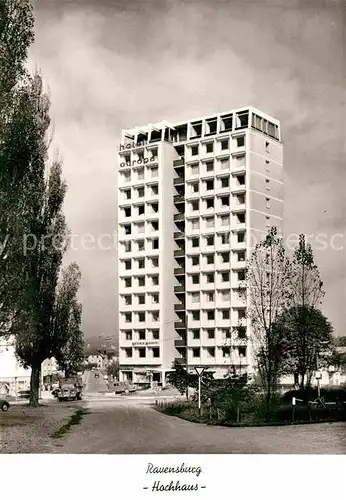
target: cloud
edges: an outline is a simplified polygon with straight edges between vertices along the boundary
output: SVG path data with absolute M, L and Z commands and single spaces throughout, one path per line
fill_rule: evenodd
M 121 129 L 164 119 L 175 122 L 251 104 L 281 120 L 284 140 L 285 170 L 285 228 L 286 232 L 329 233 L 345 232 L 345 184 L 342 146 L 344 97 L 342 79 L 342 19 L 337 1 L 328 10 L 319 2 L 293 2 L 287 8 L 287 2 L 177 1 L 58 2 L 36 1 L 37 34 L 30 61 L 39 65 L 52 93 L 52 111 L 56 126 L 56 142 L 64 159 L 64 172 L 69 185 L 66 210 L 71 229 L 78 234 L 112 232 L 116 226 L 117 147 Z M 83 274 L 84 323 L 86 335 L 116 330 L 116 251 L 75 251 L 69 257 L 80 261 Z M 344 253 L 329 250 L 315 254 L 326 285 L 325 312 L 340 333 L 344 333 L 346 324 L 340 313 L 345 304 L 345 290 L 340 276 L 344 276 L 345 258 Z

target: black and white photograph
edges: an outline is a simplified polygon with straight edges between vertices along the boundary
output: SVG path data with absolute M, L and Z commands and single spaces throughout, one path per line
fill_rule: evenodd
M 346 325 L 345 22 L 346 1 L 340 0 L 0 0 L 0 458 L 15 456 L 83 455 L 112 456 L 118 465 L 142 456 L 141 469 L 148 482 L 137 487 L 142 494 L 190 491 L 209 499 L 202 463 L 205 456 L 272 455 L 344 455 L 346 451 Z M 55 468 L 54 483 L 64 481 Z

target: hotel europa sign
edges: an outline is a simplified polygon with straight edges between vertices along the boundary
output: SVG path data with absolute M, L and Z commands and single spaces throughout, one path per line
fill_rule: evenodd
M 143 157 L 136 160 L 123 162 L 120 163 L 120 167 L 139 165 L 146 164 L 157 161 L 156 157 L 154 156 L 149 157 L 151 158 L 145 157 Z M 143 142 L 140 142 L 138 143 L 134 143 L 122 144 L 118 147 L 120 151 L 124 151 L 129 150 L 133 148 L 142 147 L 147 143 Z

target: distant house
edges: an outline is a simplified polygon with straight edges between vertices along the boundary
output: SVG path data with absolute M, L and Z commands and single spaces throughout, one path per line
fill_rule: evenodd
M 15 352 L 15 341 L 13 336 L 7 339 L 3 338 L 0 338 L 0 394 L 7 394 L 15 396 L 20 391 L 29 389 L 30 387 L 31 368 L 24 368 L 20 362 L 16 357 Z M 42 364 L 41 373 L 41 378 L 42 378 L 48 375 L 52 375 L 58 372 L 58 367 L 55 358 L 45 360 Z

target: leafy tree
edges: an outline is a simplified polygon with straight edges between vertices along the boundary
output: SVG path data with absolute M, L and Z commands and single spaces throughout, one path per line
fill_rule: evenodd
M 287 344 L 287 340 L 284 325 L 278 321 L 281 313 L 287 306 L 287 292 L 289 264 L 282 241 L 275 227 L 269 230 L 265 239 L 256 244 L 248 263 L 246 275 L 250 300 L 250 306 L 248 312 L 252 327 L 252 336 L 253 348 L 258 370 L 265 393 L 265 401 L 267 418 L 269 418 L 273 402 L 276 396 L 279 378 L 284 372 Z
M 310 385 L 313 372 L 317 367 L 317 357 L 320 357 L 319 366 L 325 366 L 327 362 L 327 357 L 331 355 L 332 340 L 331 335 L 331 326 L 321 312 L 317 309 L 320 305 L 324 296 L 323 283 L 317 266 L 315 262 L 311 245 L 306 243 L 305 235 L 301 234 L 290 265 L 288 289 L 289 293 L 289 310 L 284 314 L 282 319 L 287 325 L 290 331 L 289 353 L 290 352 L 289 366 L 294 375 L 296 384 L 303 388 Z
M 74 262 L 62 271 L 62 278 L 58 286 L 56 298 L 55 310 L 53 323 L 54 341 L 57 349 L 56 358 L 61 369 L 65 371 L 65 377 L 81 371 L 84 363 L 85 355 L 83 334 L 81 330 L 82 312 L 82 308 L 77 297 L 80 285 L 81 275 L 78 265 Z
M 31 84 L 25 66 L 28 49 L 34 38 L 33 24 L 34 20 L 32 8 L 28 0 L 1 0 L 0 5 L 0 211 L 1 215 L 0 224 L 0 335 L 12 333 L 12 327 L 20 309 L 23 296 L 23 286 L 25 256 L 22 247 L 26 219 L 29 209 L 27 201 L 27 184 L 35 167 L 34 162 L 35 153 L 33 148 L 32 111 L 32 102 L 30 98 Z
M 61 162 L 55 161 L 50 167 L 46 167 L 48 145 L 46 138 L 50 121 L 49 116 L 50 103 L 43 91 L 42 80 L 37 74 L 31 80 L 28 94 L 28 98 L 31 105 L 31 113 L 30 142 L 32 149 L 33 156 L 32 160 L 33 164 L 32 175 L 28 180 L 26 187 L 26 197 L 29 210 L 26 219 L 26 231 L 24 237 L 25 272 L 24 299 L 16 326 L 16 353 L 25 366 L 31 366 L 30 402 L 31 406 L 37 406 L 41 364 L 44 359 L 57 355 L 61 346 L 59 337 L 55 337 L 54 320 L 56 293 L 60 268 L 67 241 L 67 229 L 62 209 L 66 189 L 66 185 L 62 179 Z
M 112 362 L 108 364 L 107 369 L 107 374 L 108 376 L 113 378 L 114 379 L 118 379 L 119 375 L 119 361 L 117 360 L 113 360 Z
M 288 349 L 290 364 L 293 368 L 293 373 L 297 374 L 297 380 L 301 390 L 310 387 L 313 372 L 319 368 L 326 367 L 330 365 L 333 354 L 333 347 L 332 326 L 320 310 L 308 305 L 299 305 L 292 307 L 281 315 L 281 320 L 285 325 L 289 340 Z
M 172 371 L 168 373 L 167 378 L 168 383 L 177 389 L 182 395 L 185 394 L 187 389 L 189 385 L 189 375 L 187 371 L 184 366 L 180 362 L 174 361 L 172 365 Z

